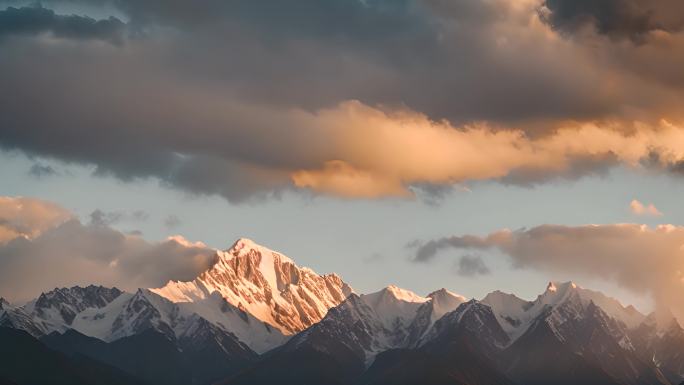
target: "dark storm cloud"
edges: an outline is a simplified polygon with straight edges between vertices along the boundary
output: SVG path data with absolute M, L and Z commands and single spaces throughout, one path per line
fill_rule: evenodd
M 122 40 L 125 26 L 123 22 L 113 17 L 102 20 L 96 20 L 88 17 L 75 15 L 58 15 L 52 10 L 37 5 L 35 6 L 17 8 L 9 7 L 4 10 L 0 11 L 0 39 L 6 36 L 19 35 L 36 35 L 44 33 L 50 33 L 56 37 L 76 39 L 98 39 L 118 42 Z
M 613 165 L 612 147 L 579 154 L 572 152 L 549 168 L 542 160 L 522 162 L 540 152 L 536 143 L 512 143 L 504 149 L 490 149 L 492 156 L 527 149 L 524 156 L 498 160 L 500 166 L 488 163 L 497 156 L 453 160 L 448 149 L 432 153 L 453 132 L 468 132 L 469 125 L 488 124 L 482 131 L 495 136 L 499 131 L 518 130 L 527 140 L 552 136 L 560 126 L 601 119 L 622 121 L 643 118 L 647 123 L 680 118 L 682 72 L 676 47 L 684 46 L 684 38 L 673 33 L 667 42 L 645 40 L 641 45 L 559 38 L 538 16 L 542 1 L 483 0 L 409 0 L 259 1 L 103 0 L 99 2 L 45 1 L 43 6 L 99 4 L 125 14 L 126 27 L 143 33 L 122 34 L 120 44 L 112 45 L 68 33 L 52 19 L 72 18 L 43 9 L 23 11 L 51 13 L 40 31 L 73 38 L 47 42 L 35 32 L 19 34 L 1 41 L 0 82 L 9 92 L 0 93 L 0 147 L 65 161 L 96 165 L 96 175 L 111 175 L 121 179 L 157 178 L 163 185 L 193 193 L 219 195 L 235 203 L 274 196 L 293 187 L 352 197 L 411 196 L 410 185 L 426 192 L 473 179 L 493 179 L 526 185 L 551 179 L 556 175 L 579 177 Z M 415 151 L 413 143 L 422 142 L 425 154 L 415 154 L 415 161 L 431 159 L 420 174 L 395 154 Z M 397 140 L 390 132 L 418 122 L 435 130 L 418 128 Z M 443 138 L 422 139 L 426 131 L 438 131 Z M 483 174 L 460 172 L 469 162 Z M 481 149 L 474 133 L 463 140 Z M 94 38 L 97 23 L 115 21 L 104 19 L 91 23 Z
M 590 115 L 603 108 L 600 94 L 585 92 L 582 87 L 590 86 L 598 72 L 570 65 L 562 52 L 552 55 L 533 49 L 540 41 L 514 35 L 527 24 L 507 1 L 376 0 L 363 2 L 356 0 L 312 1 L 217 1 L 205 0 L 194 2 L 145 0 L 113 2 L 134 24 L 154 34 L 154 26 L 165 26 L 175 30 L 166 46 L 153 48 L 153 54 L 162 54 L 163 58 L 139 58 L 150 60 L 166 59 L 161 68 L 184 71 L 183 76 L 195 81 L 212 81 L 239 93 L 241 98 L 250 98 L 269 103 L 310 108 L 326 106 L 348 99 L 357 99 L 372 105 L 378 103 L 405 105 L 439 119 L 445 117 L 459 122 L 482 119 L 509 120 L 545 117 Z M 578 72 L 582 75 L 570 81 L 560 74 Z M 534 60 L 517 51 L 531 49 Z M 517 92 L 523 90 L 526 98 L 517 97 Z M 502 38 L 510 33 L 509 42 Z
M 573 32 L 588 25 L 594 26 L 599 33 L 617 37 L 642 38 L 644 34 L 657 30 L 673 32 L 681 30 L 684 25 L 684 3 L 678 0 L 546 0 L 544 4 L 549 11 L 545 18 L 555 27 L 568 32 Z

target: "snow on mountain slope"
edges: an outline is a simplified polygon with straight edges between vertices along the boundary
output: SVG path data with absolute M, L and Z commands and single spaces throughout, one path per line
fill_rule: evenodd
M 37 298 L 21 306 L 14 307 L 5 302 L 0 308 L 0 324 L 24 330 L 37 337 L 47 334 L 54 331 L 63 332 L 70 328 L 77 315 L 87 309 L 97 309 L 105 307 L 111 302 L 116 300 L 123 293 L 118 289 L 92 285 L 85 287 L 57 288 L 47 293 L 43 293 Z
M 122 293 L 104 307 L 89 307 L 76 315 L 71 324 L 56 325 L 48 331 L 63 332 L 68 329 L 73 329 L 85 335 L 93 337 L 109 342 L 125 337 L 137 334 L 146 330 L 151 329 L 166 335 L 171 339 L 175 337 L 174 327 L 178 324 L 181 316 L 179 307 L 146 289 L 139 289 L 134 293 Z
M 582 297 L 580 292 L 571 284 L 558 285 L 552 283 L 547 291 L 548 298 L 541 298 L 540 302 L 545 304 L 540 313 L 522 337 L 517 340 L 523 342 L 524 350 L 551 350 L 549 341 L 584 359 L 589 364 L 599 368 L 622 384 L 634 385 L 647 384 L 667 384 L 662 371 L 652 364 L 638 356 L 638 350 L 625 323 L 610 315 L 594 302 Z M 534 306 L 540 306 L 536 302 Z
M 554 305 L 560 303 L 575 292 L 586 306 L 591 301 L 613 318 L 624 323 L 629 328 L 633 328 L 639 325 L 645 319 L 645 315 L 636 310 L 633 306 L 624 306 L 617 300 L 607 296 L 600 292 L 587 289 L 581 287 L 572 282 L 559 283 L 555 282 L 550 282 L 546 291 L 537 301 L 545 305 Z
M 196 314 L 211 323 L 236 336 L 240 341 L 244 343 L 257 353 L 262 353 L 281 345 L 289 339 L 277 329 L 246 312 L 228 303 L 225 299 L 215 292 L 205 299 L 193 302 L 177 303 L 183 314 Z
M 441 346 L 441 349 L 450 350 L 450 344 L 463 342 L 465 338 L 479 347 L 481 351 L 489 356 L 493 356 L 507 345 L 510 339 L 499 323 L 491 307 L 479 301 L 473 299 L 459 305 L 456 309 L 446 314 L 437 321 L 422 338 L 418 345 L 424 346 L 428 344 L 434 346 Z
M 514 329 L 511 350 L 514 356 L 524 351 L 549 351 L 561 348 L 582 358 L 586 363 L 602 370 L 620 383 L 632 385 L 643 384 L 663 384 L 663 373 L 655 366 L 646 362 L 639 357 L 627 323 L 632 312 L 621 306 L 618 302 L 599 293 L 581 288 L 572 282 L 560 283 L 551 282 L 544 293 L 523 307 L 524 312 L 520 313 L 518 307 L 512 305 L 510 314 L 517 314 L 522 323 L 520 327 Z M 504 315 L 505 307 L 492 300 L 497 313 Z M 502 295 L 495 295 L 494 299 L 504 299 Z M 512 301 L 503 301 L 509 305 Z
M 467 301 L 465 297 L 449 291 L 443 288 L 429 294 L 428 297 L 430 300 L 432 314 L 431 318 L 433 322 L 441 318 L 445 314 L 454 310 L 461 304 Z
M 199 301 L 207 299 L 212 293 L 217 292 L 230 304 L 273 326 L 287 335 L 301 331 L 322 319 L 331 307 L 337 306 L 354 291 L 335 274 L 318 275 L 310 269 L 298 267 L 290 258 L 259 245 L 248 239 L 239 239 L 229 250 L 217 252 L 217 262 L 208 270 L 190 282 L 171 281 L 164 287 L 150 290 L 175 303 Z
M 0 303 L 0 327 L 6 327 L 23 330 L 35 337 L 39 337 L 46 334 L 46 330 L 41 324 L 37 322 L 27 313 L 20 307 L 15 307 L 3 299 Z
M 62 332 L 69 328 L 76 316 L 76 315 L 89 308 L 99 309 L 106 306 L 120 296 L 123 292 L 116 288 L 108 288 L 100 286 L 90 285 L 86 287 L 76 286 L 68 288 L 57 288 L 46 293 L 42 293 L 37 299 L 29 302 L 22 307 L 23 311 L 30 315 L 34 321 L 42 326 L 42 328 L 48 331 L 58 331 Z
M 406 346 L 411 347 L 417 346 L 436 321 L 440 319 L 446 314 L 455 310 L 463 303 L 466 302 L 466 298 L 457 294 L 450 292 L 445 289 L 441 289 L 427 295 L 428 301 L 422 304 L 420 308 L 418 309 L 409 329 Z
M 126 309 L 133 298 L 135 294 L 127 293 L 123 293 L 118 297 L 103 308 L 90 308 L 86 309 L 75 317 L 70 327 L 86 335 L 110 342 L 118 338 L 126 336 L 131 334 L 131 330 L 124 332 L 120 326 L 115 332 L 114 327 L 115 322 Z M 120 320 L 117 324 L 123 325 Z
M 514 341 L 529 328 L 530 324 L 534 320 L 548 308 L 555 308 L 569 301 L 577 301 L 577 307 L 584 308 L 592 302 L 610 317 L 624 324 L 626 328 L 631 329 L 641 324 L 645 317 L 632 306 L 625 307 L 618 301 L 599 292 L 585 289 L 572 282 L 550 282 L 544 293 L 540 295 L 533 301 L 526 301 L 514 295 L 496 291 L 489 294 L 481 301 L 492 307 L 497 318 L 502 327 Z
M 422 297 L 409 291 L 391 285 L 375 293 L 361 295 L 361 300 L 374 310 L 376 317 L 386 329 L 404 328 L 408 327 L 412 322 L 416 315 L 417 311 L 423 303 L 429 302 L 429 298 Z
M 148 329 L 153 329 L 172 338 L 187 336 L 187 330 L 191 329 L 188 323 L 200 317 L 213 325 L 234 336 L 253 350 L 260 353 L 282 344 L 287 339 L 280 332 L 229 304 L 219 296 L 215 295 L 194 303 L 174 303 L 146 289 L 140 289 L 134 294 L 124 293 L 105 307 L 100 309 L 94 308 L 87 309 L 76 317 L 71 327 L 86 335 L 109 341 L 137 334 Z
M 497 290 L 487 295 L 482 301 L 482 303 L 489 305 L 493 310 L 498 322 L 506 333 L 512 338 L 517 337 L 520 333 L 524 332 L 525 327 L 535 315 L 527 312 L 533 303 L 524 300 L 514 295 Z
M 463 297 L 441 290 L 426 298 L 395 286 L 389 286 L 377 292 L 360 296 L 353 294 L 337 307 L 331 309 L 324 319 L 293 338 L 284 348 L 287 352 L 305 345 L 324 352 L 338 351 L 342 345 L 368 366 L 376 355 L 389 349 L 413 347 L 417 341 L 433 323 L 452 307 L 456 308 L 462 301 Z

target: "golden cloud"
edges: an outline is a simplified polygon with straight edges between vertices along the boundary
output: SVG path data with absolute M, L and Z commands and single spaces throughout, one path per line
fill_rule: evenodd
M 497 129 L 483 123 L 456 127 L 445 121 L 434 121 L 422 114 L 407 110 L 389 111 L 371 107 L 356 101 L 341 103 L 338 107 L 309 115 L 307 124 L 316 127 L 329 141 L 326 153 L 336 156 L 316 168 L 296 170 L 290 174 L 294 184 L 317 192 L 347 197 L 411 196 L 410 186 L 414 184 L 452 184 L 476 180 L 503 179 L 525 170 L 533 170 L 542 177 L 551 177 L 566 173 L 572 174 L 578 162 L 584 159 L 614 160 L 630 167 L 639 168 L 647 160 L 663 167 L 670 167 L 684 160 L 684 128 L 664 120 L 653 125 L 637 122 L 628 122 L 629 130 L 623 129 L 624 122 L 601 122 L 567 123 L 553 129 L 551 133 L 540 137 L 533 137 L 518 129 Z
M 24 197 L 4 197 L 0 196 L 0 244 L 19 237 L 34 238 L 44 231 L 66 221 L 72 217 L 71 213 L 53 203 L 37 199 Z

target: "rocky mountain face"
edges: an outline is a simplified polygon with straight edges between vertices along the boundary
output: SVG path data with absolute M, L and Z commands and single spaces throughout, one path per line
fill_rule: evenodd
M 45 331 L 44 327 L 21 307 L 12 306 L 9 302 L 3 299 L 0 303 L 0 327 L 3 327 L 22 330 L 35 337 L 43 335 Z
M 461 304 L 466 302 L 466 298 L 443 288 L 431 293 L 427 297 L 428 301 L 424 302 L 417 310 L 415 315 L 408 330 L 408 334 L 404 345 L 408 347 L 417 347 L 424 339 L 425 334 L 429 331 L 436 321 L 440 319 L 446 314 L 456 309 Z
M 672 383 L 677 384 L 684 375 L 684 330 L 672 315 L 667 315 L 659 323 L 655 314 L 650 314 L 640 326 L 630 331 L 630 334 L 635 350 L 643 360 L 652 362 L 669 378 Z
M 331 309 L 321 321 L 295 336 L 284 345 L 270 353 L 266 358 L 227 383 L 234 384 L 269 384 L 286 378 L 285 383 L 322 383 L 351 383 L 357 380 L 372 363 L 377 355 L 383 352 L 417 345 L 425 333 L 425 329 L 432 326 L 437 320 L 433 318 L 455 309 L 462 301 L 462 297 L 443 291 L 432 297 L 439 297 L 440 303 L 392 285 L 375 293 L 360 295 L 352 294 L 340 305 Z M 312 359 L 315 365 L 302 364 Z
M 416 348 L 388 350 L 379 354 L 368 369 L 356 380 L 356 384 L 391 384 L 398 385 L 421 384 L 465 384 L 510 385 L 515 384 L 502 370 L 498 365 L 501 349 L 509 342 L 509 338 L 498 323 L 490 307 L 472 299 L 466 303 L 462 303 L 453 311 L 448 313 L 435 322 Z
M 107 288 L 100 286 L 91 285 L 84 288 L 76 286 L 69 288 L 57 288 L 47 293 L 43 293 L 33 302 L 26 307 L 26 310 L 30 312 L 33 316 L 48 322 L 52 321 L 59 324 L 71 325 L 76 315 L 88 308 L 103 308 L 123 293 L 122 291 L 116 288 Z
M 227 251 L 218 253 L 217 261 L 213 267 L 190 282 L 169 282 L 165 287 L 151 290 L 173 302 L 193 302 L 204 299 L 215 292 L 220 294 L 227 302 L 276 328 L 287 336 L 301 331 L 322 319 L 329 309 L 340 304 L 353 291 L 337 274 L 319 275 L 310 269 L 298 267 L 290 258 L 259 245 L 248 239 L 240 239 Z
M 498 322 L 491 308 L 485 304 L 476 300 L 471 300 L 460 305 L 453 311 L 448 313 L 439 319 L 423 338 L 422 344 L 428 346 L 434 351 L 440 351 L 444 352 L 453 351 L 459 348 L 453 343 L 460 343 L 467 339 L 470 345 L 477 345 L 481 354 L 492 359 L 496 358 L 499 352 L 509 344 L 510 339 Z
M 328 314 L 323 320 L 296 336 L 285 345 L 283 350 L 308 344 L 315 349 L 324 349 L 327 343 L 343 344 L 368 366 L 378 353 L 392 349 L 415 347 L 423 343 L 424 337 L 433 326 L 444 315 L 458 308 L 464 299 L 443 289 L 424 298 L 409 291 L 393 286 L 389 286 L 377 292 L 358 296 L 353 294 L 339 306 L 330 310 Z
M 558 362 L 568 362 L 570 368 L 586 377 L 585 381 L 611 381 L 622 384 L 669 384 L 668 380 L 660 370 L 650 362 L 642 360 L 638 355 L 631 341 L 625 324 L 610 316 L 593 302 L 585 303 L 580 297 L 580 293 L 569 290 L 562 299 L 544 306 L 521 337 L 516 340 L 505 352 L 510 361 L 507 371 L 517 381 L 529 383 L 547 383 L 556 381 L 567 381 L 567 366 L 559 366 Z M 559 356 L 547 355 L 551 353 Z M 544 365 L 535 370 L 540 365 Z
M 549 284 L 544 292 L 531 302 L 496 290 L 478 302 L 441 289 L 424 297 L 392 285 L 375 293 L 358 295 L 336 275 L 319 275 L 307 268 L 298 267 L 290 258 L 242 238 L 226 251 L 218 251 L 215 264 L 191 282 L 170 282 L 161 288 L 124 292 L 118 289 L 95 286 L 54 289 L 19 307 L 0 299 L 0 328 L 24 333 L 4 333 L 13 344 L 29 344 L 52 364 L 54 360 L 72 365 L 75 360 L 89 360 L 82 370 L 98 370 L 110 378 L 127 377 L 146 384 L 321 384 L 428 385 L 445 384 L 480 385 L 594 384 L 607 385 L 678 385 L 684 380 L 684 330 L 673 316 L 647 316 L 599 292 L 584 289 L 571 282 Z M 24 378 L 21 373 L 6 372 L 6 378 Z

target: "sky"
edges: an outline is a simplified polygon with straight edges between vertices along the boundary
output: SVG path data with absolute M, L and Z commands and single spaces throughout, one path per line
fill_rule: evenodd
M 0 295 L 20 302 L 56 286 L 97 283 L 127 288 L 161 286 L 167 279 L 190 279 L 212 263 L 212 248 L 227 249 L 238 237 L 248 237 L 322 273 L 337 272 L 359 292 L 371 292 L 392 283 L 423 295 L 442 287 L 476 299 L 497 288 L 532 300 L 552 280 L 569 280 L 605 292 L 646 311 L 664 308 L 684 317 L 684 210 L 679 199 L 684 191 L 684 72 L 684 5 L 676 0 L 386 0 L 282 1 L 80 0 L 12 1 L 0 1 L 0 243 Z

